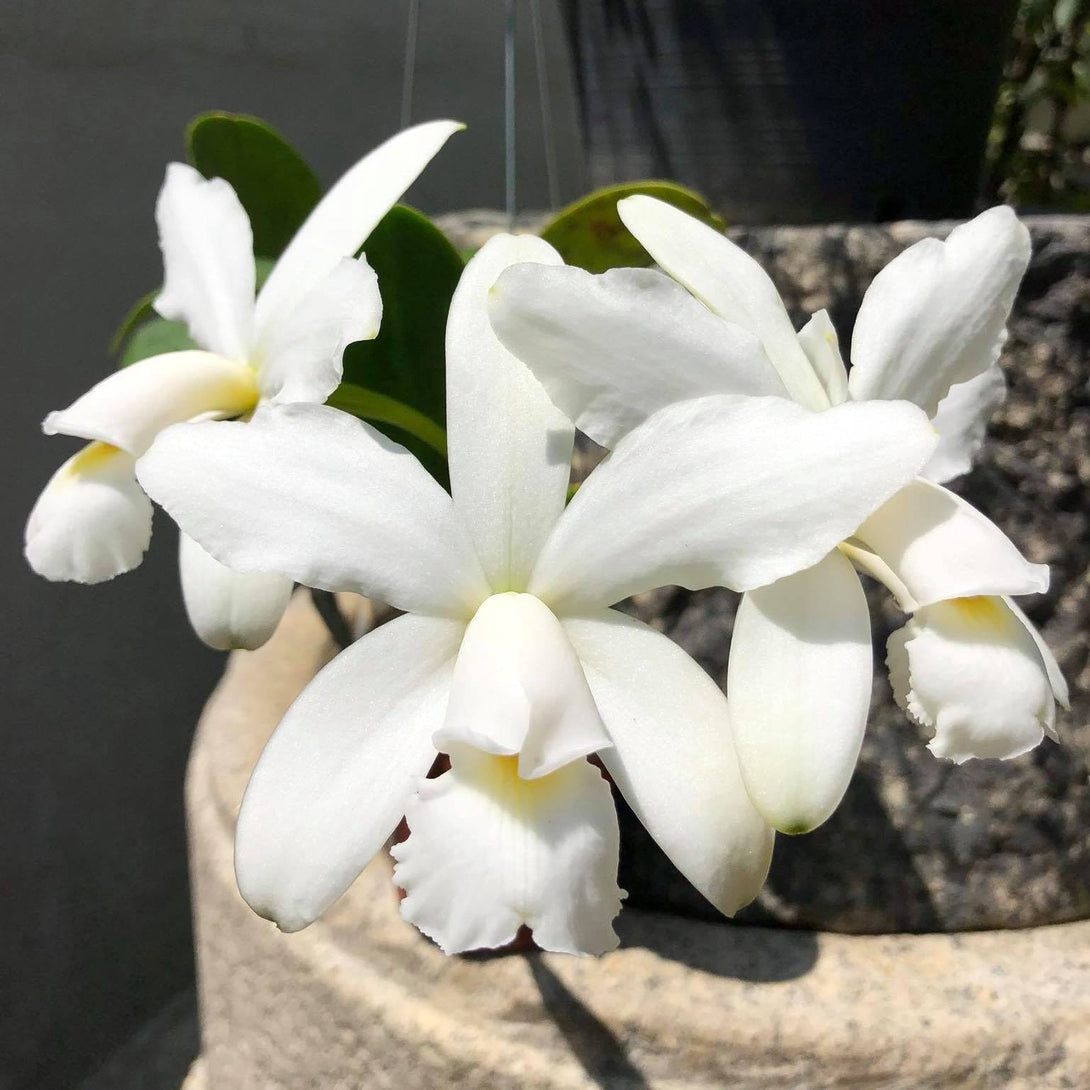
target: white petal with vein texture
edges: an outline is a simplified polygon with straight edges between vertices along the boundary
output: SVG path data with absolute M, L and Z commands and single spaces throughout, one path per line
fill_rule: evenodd
M 411 836 L 391 850 L 397 861 L 393 879 L 407 893 L 401 904 L 401 915 L 434 940 L 449 954 L 512 942 L 523 924 L 531 928 L 536 944 L 546 950 L 575 954 L 599 954 L 618 946 L 612 924 L 624 893 L 616 884 L 620 835 L 611 790 L 598 769 L 581 758 L 535 780 L 519 777 L 516 757 L 492 755 L 464 746 L 452 752 L 452 769 L 436 779 L 423 781 L 406 814 Z

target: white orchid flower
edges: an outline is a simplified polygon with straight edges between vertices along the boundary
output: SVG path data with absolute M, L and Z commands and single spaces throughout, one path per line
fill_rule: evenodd
M 927 239 L 903 252 L 876 277 L 865 296 L 853 336 L 853 369 L 848 377 L 828 315 L 822 310 L 797 335 L 773 283 L 754 260 L 716 231 L 661 201 L 636 195 L 618 203 L 626 225 L 673 280 L 651 270 L 615 270 L 596 277 L 571 268 L 515 267 L 492 290 L 491 319 L 499 338 L 544 384 L 555 404 L 596 441 L 610 448 L 632 427 L 664 405 L 724 392 L 778 392 L 822 417 L 864 404 L 917 404 L 931 419 L 940 441 L 921 475 L 888 498 L 816 564 L 751 591 L 742 599 L 733 634 L 727 689 L 737 748 L 747 789 L 766 821 L 784 832 L 803 832 L 823 822 L 843 797 L 858 757 L 868 712 L 873 664 L 866 598 L 849 558 L 888 585 L 913 620 L 889 641 L 890 670 L 898 701 L 931 735 L 932 752 L 959 761 L 972 756 L 1010 757 L 1030 749 L 1054 723 L 1054 698 L 1067 703 L 1063 680 L 1048 647 L 1006 596 L 1046 590 L 1048 569 L 1027 562 L 997 527 L 953 493 L 925 478 L 963 473 L 983 434 L 983 417 L 1004 389 L 997 362 L 1009 311 L 1029 256 L 1028 233 L 1008 208 L 995 208 L 953 231 L 946 242 Z M 744 329 L 757 337 L 781 384 L 773 391 L 759 363 L 740 373 L 722 360 Z M 845 454 L 843 504 L 857 486 Z M 722 461 L 720 481 L 731 481 L 739 467 Z
M 264 406 L 248 425 L 181 424 L 164 431 L 137 466 L 141 484 L 217 559 L 241 571 L 279 570 L 307 585 L 360 592 L 407 611 L 340 653 L 297 698 L 259 759 L 241 807 L 235 848 L 238 885 L 250 906 L 288 931 L 307 926 L 342 894 L 407 814 L 411 834 L 395 851 L 403 915 L 450 952 L 507 943 L 525 923 L 541 947 L 595 953 L 616 945 L 618 830 L 607 784 L 586 757 L 596 753 L 635 813 L 682 872 L 717 907 L 730 914 L 757 894 L 767 872 L 774 835 L 750 803 L 738 772 L 724 696 L 710 678 L 668 638 L 608 607 L 630 594 L 663 584 L 755 586 L 816 561 L 925 462 L 935 444 L 922 412 L 906 404 L 845 405 L 822 418 L 778 398 L 718 397 L 667 408 L 634 430 L 565 507 L 574 430 L 523 365 L 502 349 L 487 323 L 486 293 L 506 265 L 530 261 L 556 265 L 560 257 L 539 238 L 499 236 L 470 261 L 451 304 L 447 337 L 447 418 L 452 499 L 402 447 L 353 418 L 318 406 Z M 866 489 L 842 499 L 843 464 L 869 453 Z M 757 342 L 742 334 L 721 356 L 740 365 L 761 360 Z M 451 770 L 424 782 L 438 751 L 450 755 Z
M 207 180 L 187 164 L 171 163 L 155 209 L 164 264 L 164 286 L 154 305 L 161 316 L 184 321 L 200 350 L 166 353 L 134 363 L 97 384 L 67 408 L 47 415 L 43 431 L 92 440 L 53 475 L 33 508 L 26 527 L 25 554 L 33 570 L 49 579 L 97 583 L 135 568 L 151 542 L 152 508 L 134 476 L 134 464 L 165 426 L 190 419 L 247 417 L 262 403 L 322 403 L 340 382 L 343 350 L 348 343 L 377 336 L 382 308 L 376 277 L 364 258 L 351 258 L 374 228 L 460 124 L 441 120 L 417 126 L 392 137 L 353 166 L 314 209 L 276 263 L 255 299 L 255 267 L 250 222 L 233 189 L 222 179 Z M 291 579 L 278 573 L 242 574 L 221 565 L 182 532 L 179 558 L 182 588 L 189 617 L 199 637 L 215 648 L 259 647 L 277 627 L 292 589 Z

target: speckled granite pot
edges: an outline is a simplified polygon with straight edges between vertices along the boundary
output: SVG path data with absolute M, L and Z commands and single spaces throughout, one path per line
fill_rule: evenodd
M 617 923 L 623 947 L 599 960 L 548 955 L 448 958 L 399 918 L 389 862 L 380 856 L 324 918 L 298 934 L 283 935 L 245 907 L 234 884 L 232 854 L 235 815 L 250 768 L 287 705 L 333 651 L 307 596 L 297 595 L 277 636 L 257 653 L 236 652 L 200 723 L 187 783 L 203 1053 L 186 1084 L 187 1090 L 433 1090 L 453 1086 L 499 1090 L 590 1090 L 595 1087 L 672 1090 L 832 1088 L 899 1090 L 1047 1090 L 1085 1087 L 1090 1059 L 1090 922 L 968 935 L 850 935 L 716 923 L 627 908 Z

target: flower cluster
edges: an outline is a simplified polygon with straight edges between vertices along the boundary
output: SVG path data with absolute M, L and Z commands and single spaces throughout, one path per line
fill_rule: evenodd
M 869 621 L 858 570 L 883 582 L 910 619 L 889 641 L 887 666 L 899 704 L 930 734 L 933 753 L 954 760 L 1019 755 L 1051 732 L 1065 685 L 1050 652 L 1010 596 L 1044 591 L 1048 571 L 1026 561 L 996 526 L 940 483 L 965 471 L 1004 388 L 997 355 L 1030 247 L 1026 230 L 1006 207 L 903 252 L 870 285 L 854 331 L 849 375 L 828 315 L 819 311 L 797 334 L 767 274 L 715 229 L 661 201 L 639 195 L 620 202 L 621 219 L 661 267 L 592 274 L 570 266 L 540 237 L 498 235 L 467 263 L 445 325 L 447 492 L 407 450 L 370 425 L 324 403 L 340 379 L 344 346 L 378 333 L 383 301 L 360 244 L 457 126 L 438 121 L 398 135 L 354 166 L 310 215 L 256 296 L 249 224 L 230 185 L 171 166 L 157 208 L 166 273 L 157 311 L 184 320 L 200 349 L 152 357 L 122 370 L 46 421 L 45 429 L 92 440 L 49 483 L 27 523 L 27 558 L 46 577 L 98 581 L 135 567 L 149 541 L 152 498 L 180 525 L 182 585 L 193 626 L 213 646 L 258 647 L 275 629 L 293 584 L 366 594 L 403 612 L 343 650 L 296 699 L 260 757 L 240 809 L 236 849 L 238 887 L 253 909 L 288 931 L 305 927 L 335 902 L 406 817 L 410 835 L 392 848 L 403 916 L 450 952 L 505 945 L 526 925 L 542 948 L 585 954 L 612 949 L 620 903 L 615 787 L 680 871 L 727 915 L 757 896 L 768 870 L 776 831 L 801 833 L 825 821 L 847 789 L 865 729 L 873 667 Z M 625 597 L 663 585 L 741 591 L 726 694 L 671 640 L 614 608 Z M 576 428 L 611 451 L 567 503 Z

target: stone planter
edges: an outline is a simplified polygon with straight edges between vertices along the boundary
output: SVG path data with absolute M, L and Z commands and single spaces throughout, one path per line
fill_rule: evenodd
M 621 949 L 599 960 L 529 955 L 447 958 L 399 917 L 387 860 L 378 858 L 327 916 L 303 932 L 286 936 L 250 912 L 235 888 L 232 861 L 234 819 L 250 768 L 287 705 L 334 650 L 306 597 L 298 594 L 276 638 L 256 654 L 236 653 L 202 720 L 190 764 L 188 794 L 203 1050 L 186 1090 L 489 1087 L 502 1090 L 602 1087 L 899 1087 L 1079 1087 L 1090 1066 L 1090 922 L 960 935 L 848 935 L 707 922 L 630 908 L 620 916 Z
M 1033 559 L 1053 565 L 1053 588 L 1032 610 L 1072 683 L 1073 711 L 1059 721 L 1064 740 L 1012 762 L 976 762 L 957 768 L 935 761 L 892 702 L 879 669 L 865 753 L 845 802 L 826 826 L 806 838 L 780 838 L 767 892 L 735 923 L 717 919 L 635 826 L 626 824 L 621 881 L 632 894 L 618 924 L 623 947 L 605 958 L 582 960 L 536 954 L 447 959 L 398 917 L 388 862 L 379 858 L 322 921 L 289 937 L 250 913 L 235 889 L 232 862 L 234 820 L 249 771 L 287 705 L 333 651 L 307 597 L 299 595 L 275 639 L 259 652 L 235 654 L 202 719 L 189 768 L 188 797 L 204 1052 L 187 1085 L 192 1088 L 417 1087 L 882 1087 L 1079 1087 L 1090 1085 L 1090 654 L 1090 403 L 1086 366 L 1090 308 L 1090 220 L 1031 220 L 1035 249 L 1004 359 L 1011 391 L 977 469 L 963 485 Z M 886 228 L 771 229 L 735 234 L 765 261 L 793 307 L 830 307 L 845 343 L 861 290 L 892 253 L 940 225 L 902 224 Z M 685 645 L 716 677 L 721 675 L 734 607 L 730 594 L 668 590 L 644 597 L 630 607 Z M 897 616 L 875 595 L 876 661 Z

